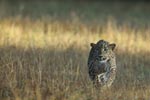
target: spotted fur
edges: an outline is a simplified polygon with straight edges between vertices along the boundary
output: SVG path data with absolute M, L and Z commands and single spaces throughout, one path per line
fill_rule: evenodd
M 94 43 L 89 44 L 91 45 L 91 49 L 89 54 L 88 63 L 89 74 L 90 78 L 93 82 L 95 86 L 103 87 L 106 86 L 108 87 L 111 86 L 111 85 L 115 79 L 116 73 L 116 60 L 115 55 L 113 51 L 116 45 L 117 44 L 111 43 L 113 44 L 109 44 L 109 42 L 103 40 L 99 40 L 96 44 Z

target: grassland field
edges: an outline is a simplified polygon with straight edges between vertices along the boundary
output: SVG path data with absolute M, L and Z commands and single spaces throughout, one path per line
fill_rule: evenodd
M 150 21 L 150 8 L 149 4 L 143 3 L 126 3 L 94 2 L 73 2 L 32 2 L 7 2 L 1 1 L 0 6 L 0 100 L 150 100 L 150 27 L 149 29 Z M 101 39 L 117 44 L 115 51 L 117 63 L 117 76 L 111 88 L 104 91 L 100 91 L 93 87 L 92 83 L 88 75 L 87 61 L 91 42 L 96 42 Z

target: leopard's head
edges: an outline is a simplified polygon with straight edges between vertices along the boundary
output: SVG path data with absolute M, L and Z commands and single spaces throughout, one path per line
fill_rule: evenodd
M 93 49 L 95 54 L 94 57 L 94 58 L 100 62 L 101 63 L 105 63 L 109 60 L 110 60 L 113 55 L 113 50 L 115 49 L 116 45 L 115 43 L 111 43 L 111 44 L 108 42 L 103 40 L 99 40 L 96 44 L 94 43 L 92 43 L 90 44 Z

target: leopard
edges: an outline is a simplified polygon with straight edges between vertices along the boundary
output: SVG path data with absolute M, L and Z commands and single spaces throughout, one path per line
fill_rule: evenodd
M 110 87 L 114 81 L 116 77 L 117 68 L 116 63 L 116 56 L 114 52 L 115 47 L 116 49 L 116 44 L 114 43 L 109 43 L 108 41 L 102 40 L 100 40 L 96 43 L 90 43 L 91 49 L 89 53 L 88 62 L 88 70 L 89 76 L 93 83 L 95 87 Z

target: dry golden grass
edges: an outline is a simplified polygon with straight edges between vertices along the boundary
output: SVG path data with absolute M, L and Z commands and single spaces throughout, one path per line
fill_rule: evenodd
M 39 19 L 34 20 L 29 17 L 22 17 L 18 16 L 7 18 L 3 18 L 3 20 L 0 20 L 0 100 L 150 100 L 150 81 L 149 79 L 150 75 L 150 61 L 149 63 L 150 55 L 150 50 L 149 46 L 150 40 L 150 30 L 147 28 L 131 28 L 127 23 L 119 26 L 113 18 L 111 18 L 103 25 L 91 23 L 92 24 L 87 24 L 80 22 L 80 18 L 72 11 L 72 21 L 67 20 L 63 21 L 59 20 L 53 20 L 47 16 Z M 90 50 L 90 42 L 96 42 L 101 39 L 118 44 L 115 51 L 117 60 L 117 67 L 118 67 L 116 80 L 115 81 L 111 88 L 103 91 L 103 92 L 93 87 L 92 83 L 89 78 L 87 64 L 88 54 Z M 82 10 L 88 15 L 90 13 L 94 14 L 95 9 L 93 4 L 91 4 L 93 11 L 86 12 L 87 6 L 83 6 Z M 66 11 L 71 6 L 64 6 Z M 138 11 L 138 7 L 132 11 L 134 12 Z M 53 8 L 53 2 L 49 8 Z M 38 10 L 44 10 L 39 7 Z M 114 6 L 113 10 L 117 10 Z M 100 7 L 97 4 L 96 7 Z M 38 5 L 41 3 L 37 3 Z

